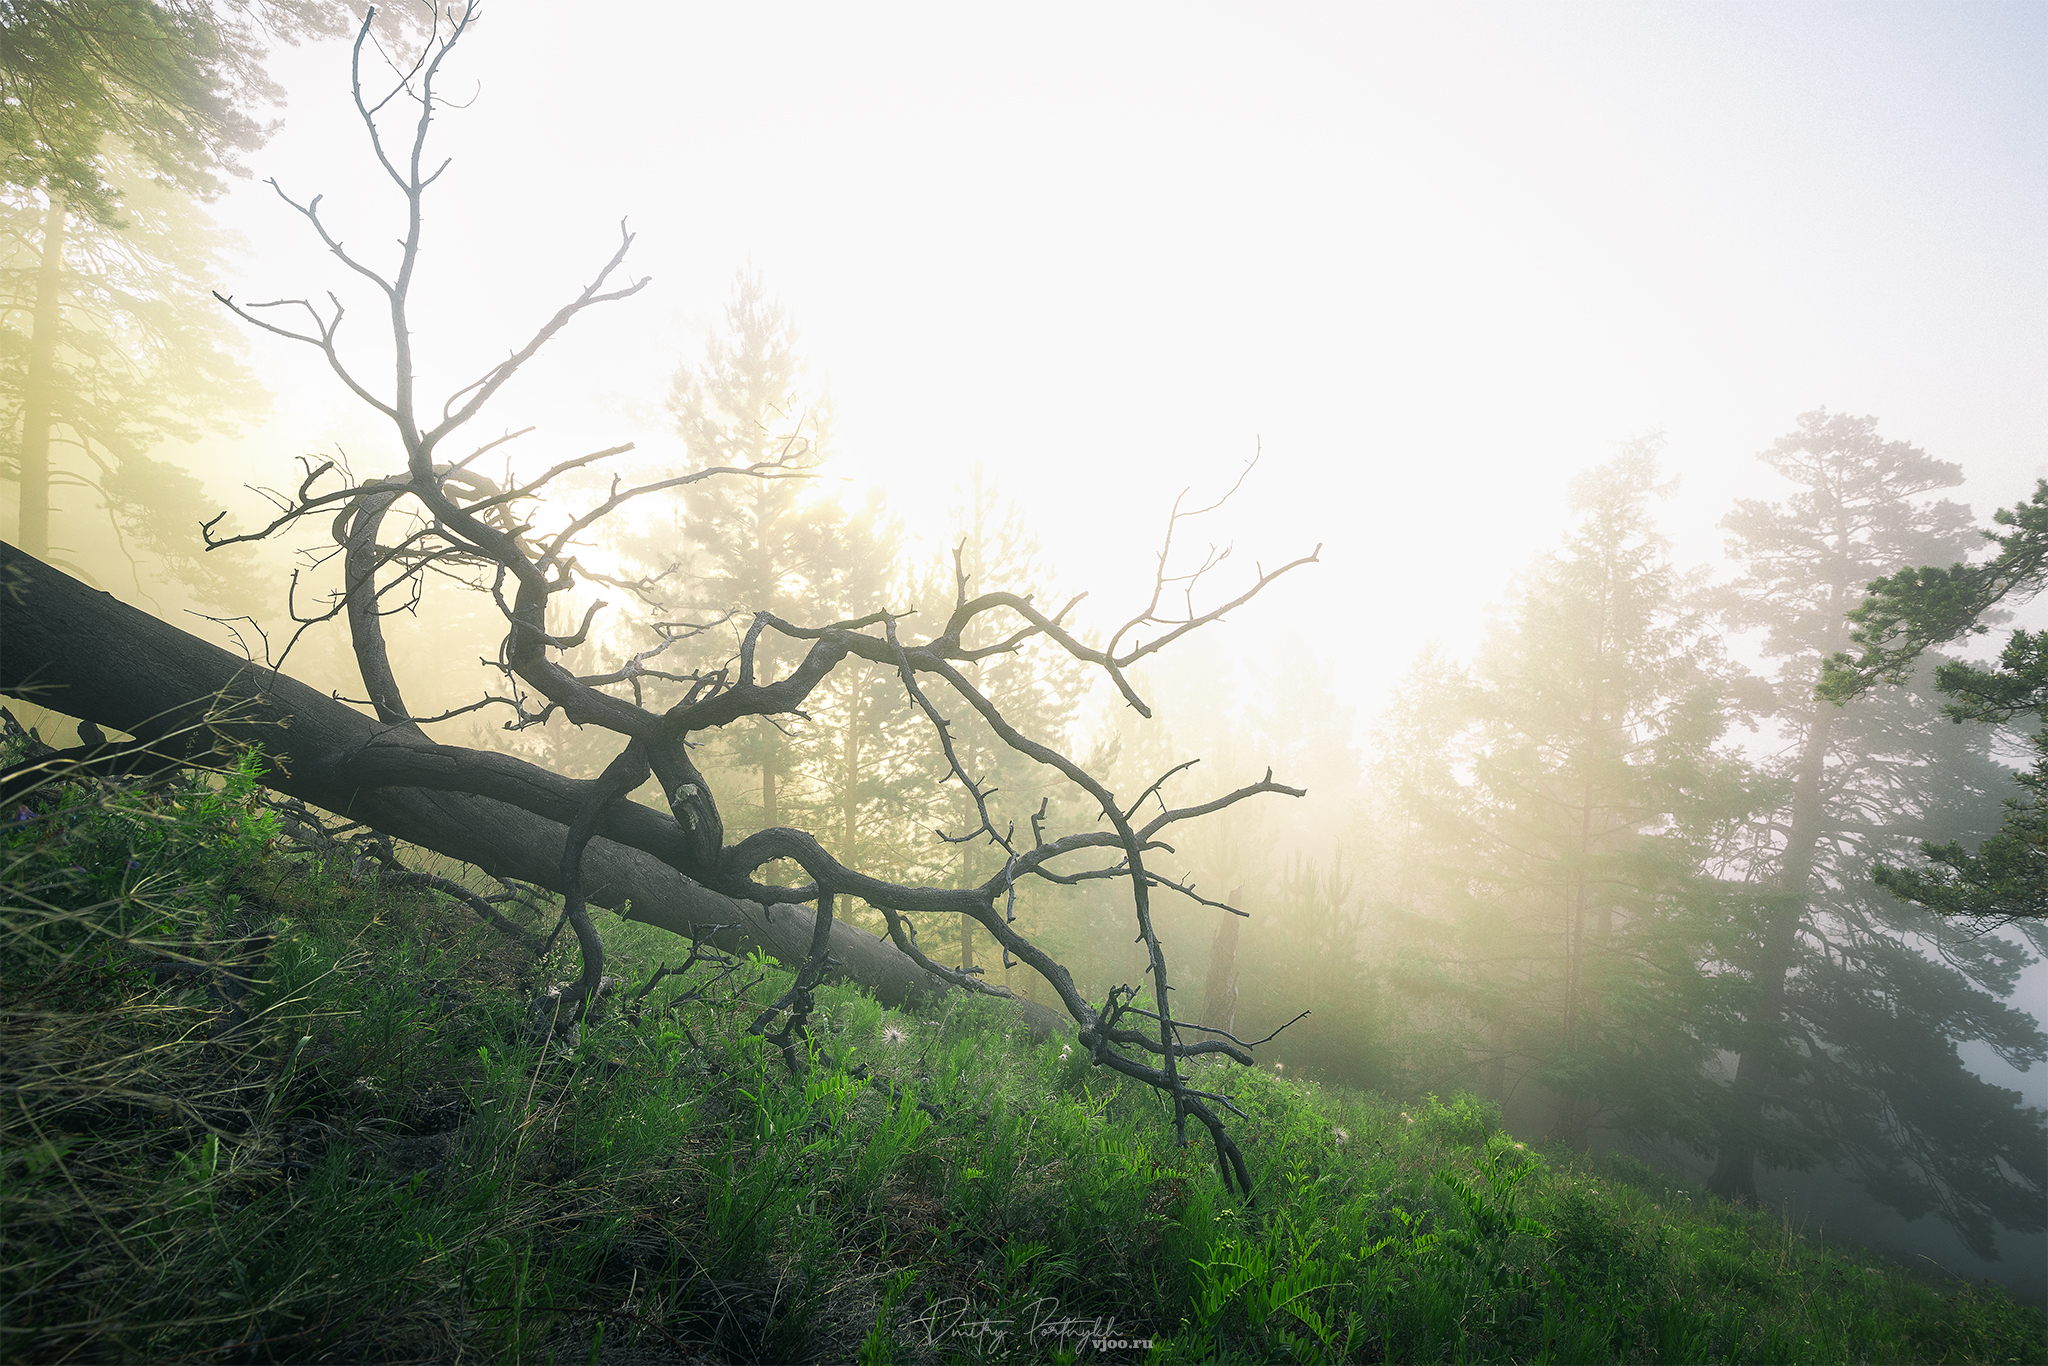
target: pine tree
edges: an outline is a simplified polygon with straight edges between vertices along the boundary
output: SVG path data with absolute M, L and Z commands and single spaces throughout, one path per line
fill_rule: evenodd
M 973 466 L 951 513 L 955 562 L 926 579 L 920 607 L 943 618 L 963 591 L 970 599 L 982 592 L 1005 591 L 1031 597 L 1049 610 L 1058 611 L 1053 574 L 1020 509 L 1003 495 L 997 482 L 979 462 Z M 1034 639 L 1013 652 L 999 653 L 962 670 L 1021 731 L 1059 748 L 1076 718 L 1084 686 L 1082 668 L 1069 656 Z M 947 714 L 955 723 L 955 745 L 966 771 L 993 797 L 992 813 L 1029 848 L 1032 815 L 1060 788 L 1053 774 L 997 741 L 976 716 Z M 985 840 L 970 840 L 950 847 L 957 864 L 957 886 L 977 885 L 999 870 L 1000 849 Z M 955 781 L 943 807 L 952 831 L 972 829 L 978 818 L 971 797 Z M 976 966 L 972 924 L 962 916 L 956 928 L 960 966 Z M 972 647 L 996 645 L 998 637 L 966 641 Z
M 931 835 L 915 822 L 939 777 L 928 723 L 909 698 L 896 671 L 851 659 L 813 692 L 808 721 L 788 737 L 797 781 L 785 788 L 784 806 L 799 811 L 807 827 L 819 832 L 842 861 L 893 878 L 930 878 L 939 872 Z M 840 606 L 853 611 L 863 601 L 898 610 L 920 597 L 900 560 L 903 532 L 877 495 L 848 513 L 840 531 L 848 596 Z
M 240 358 L 247 346 L 207 293 L 232 242 L 187 194 L 145 176 L 145 167 L 131 157 L 108 150 L 97 164 L 126 185 L 118 219 L 66 213 L 63 198 L 17 187 L 0 187 L 0 423 L 21 501 L 17 532 L 25 549 L 47 558 L 63 549 L 51 542 L 52 491 L 72 487 L 95 493 L 116 524 L 207 601 L 226 601 L 241 582 L 221 557 L 204 558 L 198 527 L 213 513 L 196 479 L 154 454 L 167 439 L 194 440 L 203 430 L 232 431 L 236 417 L 261 413 L 268 398 Z M 60 538 L 72 542 L 88 528 L 74 519 Z
M 1333 1082 L 1369 1090 L 1393 1083 L 1377 967 L 1367 957 L 1374 868 L 1362 865 L 1354 842 L 1361 776 L 1347 676 L 1300 633 L 1284 631 L 1247 656 L 1241 644 L 1219 635 L 1178 660 L 1180 689 L 1198 702 L 1175 710 L 1197 724 L 1176 729 L 1175 742 L 1211 757 L 1172 786 L 1172 805 L 1192 802 L 1214 787 L 1270 770 L 1285 773 L 1310 796 L 1288 811 L 1241 809 L 1211 823 L 1198 839 L 1176 843 L 1175 861 L 1161 861 L 1201 894 L 1247 912 L 1236 926 L 1234 955 L 1240 987 L 1236 1021 L 1254 1038 L 1287 1026 L 1271 1048 L 1290 1071 L 1305 1069 Z M 1181 939 L 1197 954 L 1213 944 L 1228 911 L 1176 901 L 1172 913 Z
M 1493 626 L 1470 677 L 1445 679 L 1460 725 L 1438 728 L 1440 749 L 1409 781 L 1413 810 L 1453 861 L 1438 901 L 1457 921 L 1458 952 L 1438 969 L 1438 984 L 1462 997 L 1488 1085 L 1502 1095 L 1532 1080 L 1553 1100 L 1556 1137 L 1581 1148 L 1596 1125 L 1657 1132 L 1681 1123 L 1702 1055 L 1696 974 L 1688 957 L 1711 899 L 1702 872 L 1702 835 L 1744 799 L 1739 767 L 1720 746 L 1732 673 L 1687 600 L 1687 585 L 1669 564 L 1648 506 L 1656 490 L 1655 442 L 1640 442 L 1573 484 L 1576 525 L 1559 551 L 1539 559 Z
M 2001 828 L 1972 851 L 1957 841 L 1922 844 L 1923 864 L 1877 865 L 1874 879 L 1889 892 L 1949 918 L 1987 927 L 2010 925 L 2041 949 L 2048 947 L 2048 851 L 2048 632 L 2017 630 L 2007 639 L 1996 665 L 1988 668 L 1962 660 L 1944 661 L 1935 672 L 1935 684 L 1948 700 L 1944 712 L 1954 721 L 2005 724 L 2029 714 L 2043 725 L 2031 740 L 2036 756 L 2031 772 L 2016 775 L 2022 795 L 2008 799 Z M 1996 512 L 1993 520 L 2005 531 L 1983 533 L 1999 550 L 1987 563 L 1912 567 L 1871 583 L 1869 597 L 1850 614 L 1857 649 L 1829 659 L 1820 692 L 1831 701 L 1846 702 L 1877 681 L 1902 682 L 1932 645 L 1987 632 L 1986 618 L 2002 603 L 2030 600 L 2048 583 L 2048 480 L 2042 480 L 2030 502 Z
M 130 0 L 0 0 L 5 37 L 0 46 L 0 180 L 11 186 L 36 189 L 63 215 L 78 213 L 105 223 L 116 219 L 127 178 L 109 175 L 103 158 L 114 143 L 129 147 L 154 179 L 175 185 L 186 193 L 209 199 L 222 188 L 218 172 L 261 143 L 266 133 L 243 106 L 276 100 L 281 92 L 264 77 L 246 6 L 222 6 L 185 0 L 146 4 Z M 304 32 L 337 32 L 333 19 L 349 19 L 345 6 L 278 2 L 267 7 L 289 41 Z
M 1872 884 L 1869 867 L 1920 840 L 1952 838 L 1988 824 L 2009 781 L 1983 729 L 1946 724 L 1923 674 L 1918 686 L 1883 690 L 1840 707 L 1815 695 L 1824 661 L 1850 644 L 1847 615 L 1877 575 L 1958 554 L 1969 541 L 1967 508 L 1926 496 L 1961 481 L 1960 468 L 1877 434 L 1875 421 L 1815 411 L 1759 458 L 1795 485 L 1785 503 L 1741 502 L 1725 521 L 1731 558 L 1746 566 L 1725 599 L 1730 624 L 1763 631 L 1762 651 L 1775 661 L 1776 729 L 1784 745 L 1767 767 L 1779 797 L 1739 857 L 1754 891 L 1728 954 L 1721 984 L 1735 1017 L 1723 1046 L 1739 1058 L 1716 1121 L 1713 1191 L 1730 1198 L 1754 1198 L 1756 1166 L 1838 1162 L 1876 1198 L 1911 1218 L 1935 1209 L 1978 1254 L 1994 1258 L 1993 1221 L 2028 1230 L 2043 1228 L 2044 1166 L 2039 1115 L 1967 1071 L 1956 1045 L 1978 1039 L 2021 1067 L 2048 1056 L 2048 1043 L 2032 1019 L 2002 1004 L 2026 958 L 2018 947 L 1989 936 L 1970 938 Z
M 1374 966 L 1398 1008 L 1389 1010 L 1381 1026 L 1401 1077 L 1392 1089 L 1413 1093 L 1475 1086 L 1493 1096 L 1505 1095 L 1507 1058 L 1495 1027 L 1494 998 L 1473 989 L 1478 975 L 1469 969 L 1481 956 L 1469 950 L 1462 931 L 1475 923 L 1478 900 L 1466 872 L 1463 786 L 1474 680 L 1469 669 L 1433 641 L 1418 655 L 1373 725 L 1365 783 L 1370 796 L 1359 823 L 1359 845 L 1377 854 L 1369 923 L 1375 931 Z
M 269 135 L 249 110 L 283 97 L 261 68 L 268 40 L 337 35 L 354 26 L 354 9 L 339 0 L 257 0 L 256 4 L 187 0 L 0 0 L 0 214 L 6 218 L 0 371 L 7 406 L 0 432 L 6 477 L 19 487 L 15 543 L 40 558 L 51 555 L 52 488 L 83 483 L 99 492 L 114 521 L 160 555 L 205 598 L 224 600 L 225 572 L 196 560 L 201 506 L 197 482 L 147 453 L 165 435 L 191 436 L 199 426 L 224 430 L 265 403 L 210 292 L 226 239 L 195 207 L 225 189 L 221 173 L 246 174 L 237 160 Z M 381 23 L 388 36 L 417 35 L 422 21 L 399 11 Z
M 821 625 L 884 608 L 894 582 L 889 543 L 896 534 L 877 504 L 850 511 L 809 477 L 710 480 L 690 487 L 681 502 L 673 539 L 641 550 L 643 563 L 680 551 L 694 596 L 682 606 L 695 614 L 733 613 L 734 626 L 721 638 L 707 637 L 697 663 L 732 654 L 751 614 L 764 611 L 803 625 Z M 702 364 L 678 371 L 668 403 L 694 466 L 779 467 L 794 476 L 812 476 L 830 457 L 833 423 L 829 396 L 810 379 L 800 352 L 798 328 L 787 308 L 769 295 L 758 269 L 739 272 L 725 314 L 725 331 L 710 338 Z M 803 742 L 764 720 L 731 737 L 726 761 L 759 772 L 758 824 L 766 828 L 792 819 L 785 787 L 804 768 L 818 736 Z M 764 636 L 754 665 L 764 682 L 787 670 L 798 653 L 771 634 Z
M 1368 898 L 1368 884 L 1349 862 L 1344 842 L 1334 846 L 1327 863 L 1297 852 L 1265 883 L 1259 899 L 1243 898 L 1252 918 L 1240 928 L 1242 973 L 1245 979 L 1244 1025 L 1254 1038 L 1288 1022 L 1302 1009 L 1311 1012 L 1309 1018 L 1290 1025 L 1275 1042 L 1274 1051 L 1289 1069 L 1362 1089 L 1386 1089 L 1398 1084 L 1406 1070 L 1390 1032 L 1381 973 L 1367 955 L 1368 931 L 1374 909 Z

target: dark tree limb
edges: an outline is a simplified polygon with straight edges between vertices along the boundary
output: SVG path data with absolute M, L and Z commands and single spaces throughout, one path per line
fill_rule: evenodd
M 1167 809 L 1162 789 L 1183 764 L 1126 801 L 1054 744 L 1020 731 L 962 669 L 1040 638 L 1107 675 L 1131 706 L 1150 716 L 1125 671 L 1188 633 L 1221 619 L 1316 554 L 1264 571 L 1218 607 L 1199 607 L 1195 592 L 1233 553 L 1213 545 L 1188 568 L 1174 546 L 1186 523 L 1222 505 L 1187 508 L 1185 491 L 1168 514 L 1148 603 L 1096 646 L 1066 623 L 1079 598 L 1049 616 L 1021 594 L 988 591 L 969 599 L 963 559 L 956 554 L 957 605 L 936 638 L 906 640 L 889 610 L 814 628 L 756 610 L 740 646 L 736 669 L 693 678 L 664 710 L 650 704 L 651 672 L 641 667 L 667 639 L 613 675 L 578 675 L 559 657 L 586 641 L 604 602 L 579 599 L 581 537 L 630 501 L 709 479 L 803 477 L 791 446 L 770 462 L 693 471 L 634 485 L 614 476 L 607 494 L 582 511 L 547 520 L 522 506 L 555 478 L 628 450 L 622 445 L 561 462 L 524 485 L 507 469 L 502 489 L 436 453 L 552 339 L 588 308 L 637 294 L 647 280 L 615 285 L 634 240 L 622 221 L 618 246 L 588 284 L 499 362 L 446 398 L 434 422 L 420 418 L 410 300 L 421 251 L 424 193 L 442 171 L 424 172 L 442 64 L 477 12 L 472 2 L 381 100 L 365 94 L 360 68 L 368 21 L 356 44 L 351 91 L 377 160 L 406 202 L 406 226 L 395 271 L 372 270 L 329 233 L 316 199 L 294 206 L 333 255 L 384 296 L 396 359 L 389 394 L 373 394 L 341 365 L 334 339 L 345 313 L 291 300 L 314 320 L 304 333 L 228 305 L 263 331 L 320 349 L 345 384 L 392 424 L 404 453 L 402 474 L 314 493 L 330 466 L 311 471 L 270 530 L 331 510 L 344 583 L 320 621 L 345 610 L 376 723 L 310 765 L 327 779 L 317 803 L 376 825 L 375 802 L 499 803 L 551 826 L 541 846 L 523 851 L 518 873 L 560 890 L 584 963 L 571 997 L 571 1027 L 602 986 L 603 947 L 586 909 L 605 892 L 607 844 L 647 859 L 675 884 L 792 912 L 787 961 L 799 965 L 792 988 L 753 1025 L 787 1017 L 775 1040 L 794 1071 L 814 988 L 836 964 L 857 972 L 833 913 L 836 896 L 856 896 L 883 912 L 896 952 L 926 982 L 1008 997 L 1006 989 L 937 965 L 916 948 L 915 916 L 963 914 L 1053 986 L 1093 1061 L 1167 1092 L 1182 1139 L 1191 1116 L 1209 1128 L 1228 1178 L 1247 1187 L 1246 1165 L 1209 1102 L 1228 1103 L 1188 1085 L 1181 1060 L 1213 1052 L 1250 1064 L 1250 1050 L 1227 1038 L 1184 1043 L 1173 1020 L 1167 959 L 1151 913 L 1154 887 L 1194 893 L 1146 867 L 1160 831 L 1262 793 L 1303 794 L 1266 779 L 1192 808 Z M 893 670 L 973 804 L 973 829 L 945 839 L 988 839 L 1007 855 L 998 878 L 972 889 L 905 885 L 844 865 L 805 831 L 775 827 L 726 846 L 715 792 L 688 757 L 693 735 L 745 720 L 784 725 L 849 656 Z M 518 726 L 560 714 L 619 735 L 625 747 L 599 779 L 577 783 L 507 756 L 432 743 L 406 706 L 384 640 L 383 596 L 406 584 L 405 608 L 416 607 L 426 572 L 473 574 L 507 621 L 498 664 L 510 681 Z M 1072 881 L 1107 873 L 1126 880 L 1156 1011 L 1137 1010 L 1138 988 L 1118 987 L 1098 1011 L 1057 961 L 1017 930 L 1009 911 L 1020 877 Z M 967 706 L 1004 747 L 1055 772 L 1107 820 L 1110 831 L 1045 840 L 1043 805 L 1025 850 L 990 802 L 996 794 L 965 767 L 945 711 Z M 794 669 L 768 683 L 756 676 L 759 645 L 768 631 L 805 646 Z M 379 116 L 403 95 L 419 107 L 407 151 L 388 145 Z M 1096 846 L 1117 851 L 1115 868 L 1066 876 L 1045 865 L 1064 854 Z M 802 888 L 765 887 L 755 875 L 779 859 L 793 860 L 811 880 Z M 403 502 L 415 529 L 392 548 L 381 544 L 380 523 Z M 651 774 L 660 780 L 668 815 L 622 800 Z M 1156 796 L 1161 812 L 1141 827 L 1138 810 Z M 274 668 L 263 686 L 277 694 L 288 681 Z M 531 870 L 548 853 L 555 861 L 542 878 Z M 629 682 L 630 700 L 604 689 Z M 545 704 L 528 711 L 523 689 Z
M 0 542 L 0 692 L 112 730 L 153 737 L 138 752 L 155 753 L 165 776 L 177 765 L 215 767 L 228 749 L 262 746 L 268 787 L 498 877 L 555 890 L 569 822 L 586 797 L 584 785 L 507 756 L 476 753 L 497 777 L 490 785 L 525 804 L 468 791 L 396 785 L 363 768 L 364 756 L 429 743 L 402 733 L 286 676 L 274 675 Z M 632 919 L 736 953 L 755 947 L 791 964 L 806 961 L 814 922 L 801 908 L 730 897 L 688 877 L 641 846 L 672 850 L 688 848 L 674 821 L 634 802 L 612 806 L 584 851 L 582 870 L 588 904 L 622 910 Z M 829 951 L 840 977 L 863 985 L 889 1006 L 935 999 L 948 988 L 883 939 L 835 919 Z M 1014 1004 L 1041 1038 L 1066 1027 L 1064 1015 L 1020 1000 Z M 47 781 L 50 768 L 33 773 L 18 765 L 2 791 Z

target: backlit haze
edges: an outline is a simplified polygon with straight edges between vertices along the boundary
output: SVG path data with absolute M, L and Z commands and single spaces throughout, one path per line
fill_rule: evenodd
M 1631 436 L 1662 429 L 1683 493 L 1665 515 L 1686 561 L 1713 558 L 1730 497 L 1779 494 L 1753 455 L 1814 406 L 1881 417 L 1884 431 L 1963 465 L 1978 514 L 2023 496 L 2043 463 L 2048 13 L 2036 6 L 1764 5 L 1671 6 L 894 9 L 665 5 L 573 17 L 560 6 L 495 0 L 453 60 L 436 146 L 455 161 L 431 195 L 416 336 L 433 391 L 467 381 L 576 290 L 614 247 L 620 217 L 640 235 L 627 268 L 654 281 L 638 298 L 587 314 L 482 415 L 479 435 L 539 422 L 526 458 L 552 459 L 628 439 L 673 445 L 660 407 L 670 374 L 718 321 L 735 269 L 751 261 L 792 310 L 839 407 L 837 473 L 872 484 L 937 543 L 950 488 L 978 460 L 1028 509 L 1070 586 L 1090 588 L 1106 613 L 1143 591 L 1165 504 L 1182 484 L 1214 491 L 1261 447 L 1261 469 L 1214 530 L 1268 565 L 1324 542 L 1324 556 L 1234 623 L 1229 648 L 1255 652 L 1274 630 L 1298 628 L 1347 676 L 1362 722 L 1427 638 L 1463 652 L 1513 571 L 1560 533 L 1566 480 Z M 274 70 L 291 95 L 284 126 L 220 210 L 254 248 L 231 293 L 251 300 L 348 287 L 259 177 L 311 196 L 357 249 L 397 235 L 399 200 L 373 170 L 346 95 L 346 52 L 331 45 L 278 51 Z M 398 463 L 389 439 L 308 354 L 259 338 L 258 366 L 280 392 L 275 421 L 214 465 L 217 490 L 341 441 L 365 473 Z M 355 295 L 351 329 L 368 346 L 382 326 L 372 298 Z
M 582 287 L 616 247 L 621 218 L 639 236 L 624 270 L 653 280 L 637 297 L 586 312 L 486 408 L 458 449 L 533 424 L 518 448 L 525 469 L 627 441 L 686 460 L 662 405 L 677 365 L 698 359 L 742 268 L 755 268 L 801 324 L 805 356 L 837 408 L 830 478 L 881 490 L 929 556 L 952 543 L 948 504 L 978 462 L 1024 510 L 1091 630 L 1142 605 L 1167 507 L 1184 486 L 1206 503 L 1261 454 L 1239 497 L 1183 536 L 1235 544 L 1218 591 L 1239 590 L 1250 567 L 1323 552 L 1185 654 L 1197 667 L 1155 679 L 1166 726 L 1193 687 L 1322 673 L 1362 748 L 1387 694 L 1430 640 L 1467 656 L 1515 572 L 1563 533 L 1569 476 L 1656 431 L 1680 491 L 1662 511 L 1682 565 L 1715 563 L 1730 502 L 1787 492 L 1753 457 L 1814 408 L 1879 417 L 1882 433 L 1962 465 L 1980 522 L 2048 471 L 2048 8 L 2037 3 L 1438 6 L 583 6 L 490 0 L 445 70 L 432 152 L 453 162 L 429 194 L 413 335 L 432 404 L 488 369 Z M 393 262 L 404 204 L 374 163 L 349 97 L 345 46 L 278 49 L 269 68 L 288 94 L 282 127 L 215 211 L 250 247 L 223 290 L 244 303 L 338 292 L 350 308 L 343 351 L 372 390 L 388 383 L 386 317 L 262 180 L 272 175 L 374 266 Z M 246 528 L 266 511 L 242 483 L 296 484 L 295 456 L 345 451 L 359 476 L 395 471 L 403 459 L 387 423 L 347 396 L 311 349 L 255 335 L 254 364 L 278 397 L 264 425 L 194 447 L 193 464 Z M 2048 1069 L 2003 1071 L 1983 1054 L 1985 1075 L 2048 1104 Z M 477 696 L 475 670 L 410 695 L 421 710 Z M 1299 699 L 1240 688 L 1233 706 L 1285 711 Z M 2013 1003 L 2037 1012 L 2048 974 L 2039 964 Z M 1303 829 L 1335 827 L 1310 798 Z

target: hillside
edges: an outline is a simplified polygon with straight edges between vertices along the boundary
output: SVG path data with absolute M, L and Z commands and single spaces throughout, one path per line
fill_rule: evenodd
M 1229 1198 L 1206 1141 L 1179 1146 L 1157 1092 L 1123 1085 L 1060 1039 L 1035 1043 L 999 1003 L 961 999 L 932 1018 L 887 1011 L 850 988 L 825 989 L 800 1077 L 747 1026 L 788 977 L 767 959 L 683 962 L 683 942 L 608 916 L 602 926 L 622 978 L 601 1018 L 572 1041 L 551 1036 L 541 986 L 573 972 L 563 947 L 539 962 L 455 901 L 385 879 L 365 847 L 307 852 L 247 773 L 144 792 L 51 783 L 8 820 L 0 1065 L 0 1356 L 11 1361 L 972 1361 L 976 1360 L 1990 1362 L 2048 1360 L 2042 1313 L 1995 1289 L 1943 1283 L 1622 1162 L 1540 1150 L 1505 1133 L 1482 1101 L 1356 1095 L 1220 1064 L 1204 1080 L 1244 1113 L 1234 1128 L 1256 1174 L 1254 1203 Z

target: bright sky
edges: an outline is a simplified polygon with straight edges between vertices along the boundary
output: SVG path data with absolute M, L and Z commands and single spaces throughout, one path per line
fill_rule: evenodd
M 953 481 L 980 459 L 1031 509 L 1071 583 L 1119 605 L 1142 593 L 1164 506 L 1184 483 L 1212 490 L 1262 446 L 1262 469 L 1218 531 L 1269 565 L 1324 541 L 1324 559 L 1232 630 L 1245 651 L 1287 626 L 1311 633 L 1355 682 L 1362 719 L 1430 636 L 1467 649 L 1510 574 L 1561 530 L 1566 478 L 1630 436 L 1661 428 L 1687 496 L 1669 523 L 1691 560 L 1718 553 L 1714 524 L 1735 494 L 1775 494 L 1753 455 L 1813 406 L 1879 415 L 1886 431 L 1964 465 L 1979 515 L 2024 496 L 2048 455 L 2048 8 L 2035 3 L 1414 6 L 888 6 L 646 4 L 587 11 L 529 0 L 493 0 L 454 60 L 440 148 L 456 160 L 431 201 L 416 338 L 440 375 L 465 383 L 581 285 L 630 217 L 646 293 L 581 320 L 533 376 L 485 410 L 480 435 L 539 420 L 535 460 L 633 439 L 660 444 L 666 377 L 717 317 L 737 266 L 752 260 L 793 309 L 839 404 L 842 466 L 933 526 Z M 346 51 L 333 45 L 279 53 L 287 123 L 253 163 L 299 197 L 319 193 L 352 244 L 397 235 L 397 196 L 373 177 L 346 99 Z M 219 488 L 342 438 L 366 472 L 397 464 L 321 371 L 265 339 L 258 360 L 285 396 L 262 438 L 236 446 Z M 245 185 L 221 209 L 256 250 L 231 292 L 249 300 L 347 287 L 266 187 Z M 375 335 L 374 301 L 356 294 L 350 326 Z

